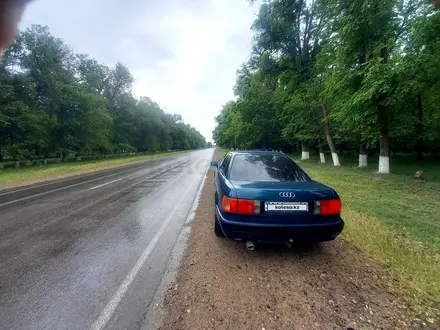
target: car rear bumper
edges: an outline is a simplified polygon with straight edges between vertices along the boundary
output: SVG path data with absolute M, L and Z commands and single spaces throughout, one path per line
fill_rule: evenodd
M 316 224 L 279 224 L 273 223 L 269 224 L 265 223 L 254 223 L 235 221 L 229 220 L 223 216 L 216 205 L 216 213 L 221 227 L 226 237 L 235 240 L 252 240 L 261 242 L 276 243 L 284 243 L 291 239 L 295 242 L 321 242 L 334 240 L 342 231 L 344 227 L 344 223 L 342 218 L 335 222 Z

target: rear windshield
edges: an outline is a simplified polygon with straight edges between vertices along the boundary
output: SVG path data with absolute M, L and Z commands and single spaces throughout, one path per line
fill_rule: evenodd
M 230 171 L 230 179 L 234 181 L 255 181 L 278 182 L 303 182 L 311 180 L 309 176 L 292 160 L 286 156 L 280 155 L 246 155 L 236 155 L 233 160 Z

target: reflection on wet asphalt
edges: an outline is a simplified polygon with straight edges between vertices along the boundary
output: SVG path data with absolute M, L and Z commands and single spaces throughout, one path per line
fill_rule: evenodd
M 173 246 L 189 212 L 212 155 L 212 148 L 167 158 L 159 162 L 147 163 L 141 168 L 55 192 L 0 207 L 0 329 L 88 329 L 101 320 L 100 327 L 107 329 L 136 329 L 142 326 L 144 316 L 164 272 Z M 113 308 L 107 307 L 147 249 L 152 250 L 139 270 Z M 165 221 L 167 225 L 160 231 Z

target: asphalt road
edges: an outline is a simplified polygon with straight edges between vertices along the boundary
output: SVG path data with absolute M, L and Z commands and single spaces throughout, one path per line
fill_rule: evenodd
M 184 225 L 212 156 L 213 149 L 208 149 L 154 160 L 49 184 L 42 184 L 0 192 L 0 329 L 139 329 L 144 324 L 147 311 L 169 261 L 171 251 Z

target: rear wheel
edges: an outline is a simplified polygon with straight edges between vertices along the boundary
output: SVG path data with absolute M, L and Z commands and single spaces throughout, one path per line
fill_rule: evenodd
M 223 237 L 225 236 L 222 230 L 218 220 L 216 216 L 214 218 L 214 231 L 217 237 Z

